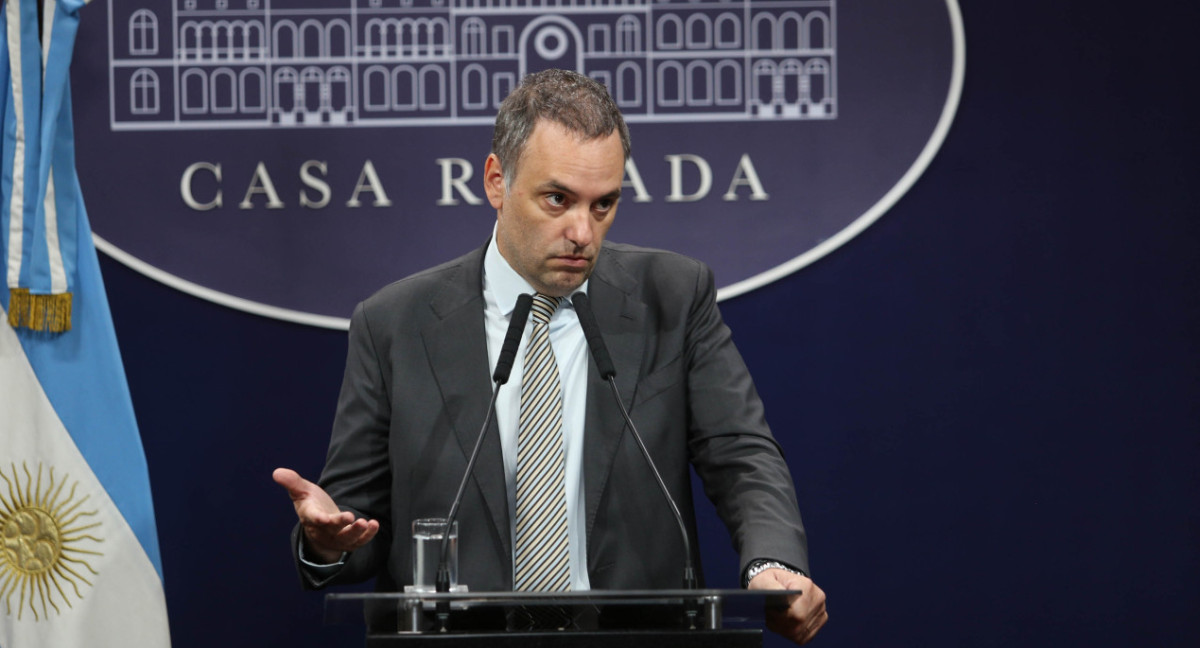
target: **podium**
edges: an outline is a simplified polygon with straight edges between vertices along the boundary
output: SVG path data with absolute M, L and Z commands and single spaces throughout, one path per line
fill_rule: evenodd
M 326 595 L 325 614 L 326 623 L 367 623 L 367 648 L 512 648 L 557 647 L 585 648 L 617 646 L 624 648 L 761 648 L 764 613 L 769 608 L 786 608 L 786 596 L 800 591 L 699 590 L 599 590 L 560 592 L 450 592 L 342 593 Z M 542 627 L 532 628 L 526 621 L 531 618 L 541 620 Z M 545 619 L 553 619 L 552 625 L 545 625 Z

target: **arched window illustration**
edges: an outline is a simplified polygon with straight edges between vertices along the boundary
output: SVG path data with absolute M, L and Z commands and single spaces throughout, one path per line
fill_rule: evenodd
M 215 114 L 227 114 L 237 112 L 236 79 L 234 72 L 228 68 L 220 68 L 212 72 L 210 87 L 211 91 L 211 112 Z
M 206 114 L 208 106 L 207 101 L 208 89 L 207 78 L 203 70 L 197 69 L 189 69 L 183 73 L 181 79 L 182 101 L 182 112 L 186 114 Z
M 712 44 L 712 25 L 708 16 L 703 14 L 697 14 L 688 18 L 686 29 L 687 46 L 690 48 L 703 49 L 711 48 Z
M 428 65 L 421 69 L 420 78 L 421 109 L 439 110 L 445 108 L 446 102 L 445 72 L 441 67 L 434 65 Z
M 771 50 L 777 48 L 774 41 L 775 35 L 775 19 L 772 14 L 763 13 L 754 17 L 752 21 L 752 28 L 751 32 L 752 42 L 751 48 L 757 50 Z
M 722 106 L 739 105 L 742 101 L 742 91 L 741 66 L 737 62 L 726 60 L 717 63 L 714 70 L 716 104 Z
M 180 55 L 183 60 L 193 60 L 199 58 L 200 32 L 200 27 L 198 23 L 192 22 L 184 23 L 180 28 Z
M 759 61 L 754 64 L 753 71 L 753 97 L 759 105 L 773 105 L 775 101 L 775 81 L 776 67 L 773 61 Z
M 449 29 L 448 23 L 443 18 L 435 18 L 430 20 L 426 21 L 425 30 L 426 32 L 424 53 L 431 56 L 451 54 L 450 48 Z
M 158 51 L 158 27 L 156 15 L 145 9 L 139 9 L 131 15 L 129 23 L 129 50 L 131 55 L 156 55 Z
M 131 77 L 130 94 L 130 110 L 133 115 L 147 115 L 158 114 L 160 105 L 159 98 L 160 89 L 158 77 L 153 70 L 143 68 L 135 71 Z
M 298 75 L 293 68 L 286 67 L 275 70 L 274 79 L 274 104 L 278 110 L 284 113 L 291 113 L 296 111 L 296 97 L 298 85 Z
M 641 35 L 640 31 L 641 25 L 635 17 L 628 15 L 624 15 L 619 18 L 616 24 L 616 32 L 617 36 L 616 51 L 619 53 L 635 53 L 641 51 Z
M 780 16 L 777 25 L 779 32 L 776 41 L 783 50 L 790 51 L 797 51 L 806 48 L 803 35 L 803 20 L 800 15 L 794 12 L 786 12 Z
M 611 48 L 611 32 L 608 25 L 602 24 L 593 24 L 588 26 L 588 51 L 594 54 L 605 54 L 610 52 Z
M 477 17 L 469 17 L 463 22 L 462 31 L 463 54 L 471 56 L 487 54 L 486 26 L 481 18 Z
M 676 14 L 665 14 L 659 18 L 656 28 L 657 48 L 664 50 L 680 49 L 683 45 L 683 25 L 681 20 Z
M 265 112 L 266 108 L 266 101 L 265 74 L 260 68 L 244 68 L 240 75 L 240 88 L 239 97 L 240 109 L 241 113 L 258 114 Z
M 469 64 L 462 71 L 462 87 L 463 107 L 470 109 L 482 109 L 487 108 L 487 77 L 486 72 L 480 64 Z
M 803 79 L 803 69 L 801 64 L 794 59 L 788 59 L 779 64 L 779 73 L 783 102 L 787 104 L 797 104 L 808 98 L 807 79 Z
M 734 48 L 739 48 L 741 45 L 741 22 L 737 15 L 730 13 L 723 13 L 715 20 L 715 39 L 717 48 L 729 49 Z
M 298 49 L 297 40 L 297 32 L 295 24 L 288 20 L 284 19 L 276 22 L 273 28 L 273 38 L 274 56 L 277 58 L 293 58 L 297 56 Z
M 233 44 L 233 27 L 228 21 L 217 21 L 211 25 L 213 37 L 213 44 L 209 58 L 216 60 L 228 60 L 232 58 Z
M 302 91 L 301 97 L 303 102 L 302 109 L 310 113 L 318 113 L 327 107 L 328 96 L 323 92 L 324 76 L 321 69 L 314 67 L 307 67 L 301 71 L 300 80 Z
M 371 111 L 382 111 L 389 110 L 392 106 L 390 75 L 386 68 L 376 65 L 366 69 L 363 76 L 363 99 L 366 110 Z
M 439 18 L 434 18 L 432 26 L 432 43 L 434 47 L 430 53 L 434 55 L 446 55 L 451 54 L 450 38 L 449 37 L 450 32 L 449 25 L 445 19 Z
M 685 80 L 683 67 L 680 63 L 672 61 L 661 63 L 657 70 L 656 86 L 657 90 L 657 105 L 665 107 L 676 107 L 684 105 L 684 84 Z
M 432 45 L 433 41 L 432 26 L 428 19 L 421 18 L 415 21 L 412 28 L 414 35 L 412 52 L 418 56 L 432 54 Z
M 328 95 L 328 108 L 333 111 L 338 112 L 347 110 L 351 104 L 351 74 L 346 68 L 339 66 L 328 69 L 326 77 L 326 87 Z
M 820 12 L 813 12 L 808 15 L 806 32 L 807 36 L 807 46 L 811 49 L 828 49 L 832 47 L 829 20 L 825 14 Z
M 262 23 L 256 21 L 250 22 L 242 23 L 242 38 L 243 48 L 241 52 L 241 57 L 245 59 L 260 59 L 265 57 L 264 46 L 264 27 Z
M 244 21 L 238 20 L 230 23 L 230 36 L 229 55 L 231 59 L 243 60 L 249 57 L 248 36 L 248 24 Z
M 374 18 L 367 21 L 365 28 L 364 42 L 365 50 L 366 57 L 379 57 L 385 54 L 384 44 L 386 41 L 388 28 L 384 21 Z
M 511 54 L 515 53 L 515 37 L 513 27 L 509 25 L 503 25 L 499 26 L 494 26 L 492 30 L 492 46 L 494 54 Z
M 385 52 L 386 54 L 394 53 L 400 56 L 405 57 L 416 54 L 417 32 L 417 26 L 413 20 L 406 18 L 402 20 L 394 22 L 394 29 L 391 30 L 393 35 L 393 40 L 387 42 Z
M 350 27 L 346 21 L 339 19 L 335 19 L 330 21 L 326 26 L 326 32 L 325 36 L 326 46 L 326 55 L 330 57 L 338 57 L 343 58 L 351 55 L 351 44 Z
M 412 111 L 418 109 L 420 97 L 417 71 L 413 67 L 405 65 L 396 68 L 393 73 L 394 100 L 393 105 L 397 110 Z
M 828 63 L 822 59 L 809 60 L 805 65 L 804 72 L 810 86 L 809 97 L 813 103 L 818 103 L 830 98 L 832 94 L 830 69 Z
M 199 35 L 198 54 L 197 58 L 205 60 L 214 60 L 216 56 L 217 30 L 217 24 L 210 22 L 205 22 L 200 25 Z
M 297 51 L 299 57 L 306 58 L 325 57 L 326 53 L 324 31 L 320 22 L 311 19 L 305 21 L 300 25 Z
M 498 109 L 504 98 L 509 95 L 516 84 L 514 74 L 510 72 L 497 72 L 492 77 L 492 107 Z
M 686 68 L 686 77 L 688 93 L 687 105 L 692 106 L 710 106 L 713 102 L 713 72 L 709 63 L 705 61 L 691 61 Z
M 616 100 L 620 107 L 642 107 L 642 70 L 636 63 L 627 61 L 617 67 Z

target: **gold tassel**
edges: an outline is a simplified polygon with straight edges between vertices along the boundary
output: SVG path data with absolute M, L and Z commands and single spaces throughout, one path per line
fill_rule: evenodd
M 12 288 L 10 292 L 10 298 L 8 314 L 8 324 L 14 328 L 22 327 L 39 332 L 62 333 L 71 330 L 72 293 L 50 294 L 31 294 L 28 288 Z

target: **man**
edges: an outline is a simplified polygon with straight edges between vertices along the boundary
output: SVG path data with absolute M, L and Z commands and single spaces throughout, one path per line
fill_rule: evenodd
M 394 283 L 359 305 L 352 318 L 348 361 L 321 487 L 284 468 L 274 478 L 289 491 L 300 521 L 292 540 L 303 581 L 309 588 L 376 577 L 380 589 L 397 589 L 412 579 L 409 532 L 412 519 L 445 516 L 487 410 L 489 379 L 518 293 L 536 293 L 549 319 L 521 342 L 511 380 L 500 392 L 495 419 L 460 509 L 459 579 L 474 590 L 678 588 L 682 583 L 682 544 L 676 526 L 605 385 L 592 367 L 575 311 L 567 296 L 586 291 L 615 362 L 621 394 L 684 517 L 694 546 L 696 533 L 687 464 L 694 465 L 741 555 L 743 579 L 752 589 L 796 589 L 805 592 L 768 620 L 771 628 L 800 643 L 807 642 L 826 621 L 825 595 L 807 576 L 806 542 L 788 469 L 767 427 L 751 379 L 716 308 L 711 270 L 678 254 L 604 242 L 617 208 L 630 141 L 624 121 L 603 86 L 574 72 L 551 70 L 528 76 L 501 107 L 483 177 L 487 195 L 498 216 L 489 244 L 459 259 Z M 554 431 L 545 435 L 557 469 L 546 501 L 554 502 L 558 563 L 551 587 L 527 587 L 524 540 L 530 517 L 522 447 L 528 447 L 522 388 L 543 384 L 545 373 L 525 351 L 543 344 L 544 334 L 553 350 Z

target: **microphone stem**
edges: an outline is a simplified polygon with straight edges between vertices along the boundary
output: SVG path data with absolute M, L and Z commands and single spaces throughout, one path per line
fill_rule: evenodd
M 662 493 L 673 513 L 679 527 L 685 551 L 684 589 L 697 589 L 698 585 L 694 565 L 689 537 L 680 512 L 659 472 L 656 467 L 621 398 L 616 385 L 614 376 L 610 375 L 607 379 L 615 400 L 631 432 L 633 437 L 659 486 Z
M 479 454 L 485 434 L 483 433 L 489 425 L 501 382 L 497 381 L 492 393 L 486 412 L 485 420 L 469 459 L 465 474 L 469 478 L 464 478 L 460 484 L 447 518 L 447 522 L 440 545 L 438 568 L 435 583 L 438 592 L 449 592 L 449 584 L 448 552 L 451 528 L 457 514 L 468 481 Z

